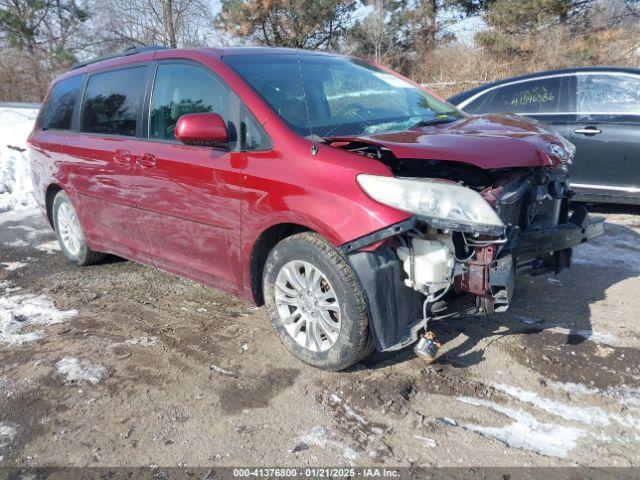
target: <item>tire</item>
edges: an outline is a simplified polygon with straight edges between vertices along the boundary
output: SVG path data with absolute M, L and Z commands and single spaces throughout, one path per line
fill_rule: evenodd
M 268 255 L 263 274 L 263 288 L 266 310 L 282 342 L 291 353 L 303 362 L 324 370 L 337 371 L 351 367 L 373 351 L 373 340 L 369 329 L 368 312 L 366 300 L 356 276 L 343 256 L 328 242 L 318 234 L 306 232 L 288 237 L 277 244 Z M 309 288 L 308 280 L 307 271 L 313 285 Z
M 76 212 L 68 196 L 64 191 L 60 191 L 56 195 L 53 201 L 52 213 L 55 232 L 59 244 L 63 253 L 71 263 L 80 266 L 90 265 L 101 261 L 105 256 L 105 254 L 91 250 L 86 242 L 84 233 L 79 222 Z

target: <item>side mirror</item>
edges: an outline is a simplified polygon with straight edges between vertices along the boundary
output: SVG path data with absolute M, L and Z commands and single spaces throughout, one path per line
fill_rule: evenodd
M 228 143 L 228 134 L 226 125 L 223 119 L 218 114 L 212 113 L 193 113 L 180 116 L 175 128 L 175 138 L 189 145 L 211 146 Z

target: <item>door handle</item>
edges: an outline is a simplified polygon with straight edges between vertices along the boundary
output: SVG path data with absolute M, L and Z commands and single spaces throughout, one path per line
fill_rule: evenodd
M 121 166 L 130 166 L 132 158 L 131 153 L 126 150 L 120 150 L 120 149 L 115 151 L 112 158 L 114 162 Z
M 586 135 L 595 135 L 601 133 L 601 130 L 594 126 L 587 126 L 587 127 L 576 129 L 575 128 L 574 133 Z
M 138 166 L 143 167 L 150 168 L 155 166 L 156 164 L 156 159 L 154 155 L 147 153 L 146 153 L 139 155 L 136 159 L 136 163 Z

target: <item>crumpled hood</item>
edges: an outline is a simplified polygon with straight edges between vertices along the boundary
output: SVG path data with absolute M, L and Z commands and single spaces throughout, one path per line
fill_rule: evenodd
M 451 161 L 466 163 L 485 169 L 492 169 L 522 167 L 546 167 L 558 165 L 572 159 L 574 149 L 573 145 L 547 126 L 535 120 L 514 115 L 496 114 L 479 116 L 471 116 L 450 123 L 417 128 L 408 131 L 367 135 L 334 137 L 331 142 L 364 142 L 388 148 L 397 158 Z

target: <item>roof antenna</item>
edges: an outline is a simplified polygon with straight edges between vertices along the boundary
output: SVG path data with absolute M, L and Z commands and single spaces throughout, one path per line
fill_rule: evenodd
M 314 157 L 318 152 L 318 147 L 316 143 L 315 137 L 312 130 L 309 107 L 307 100 L 306 91 L 304 83 L 304 77 L 303 75 L 299 52 L 299 48 L 296 47 L 296 55 L 301 82 L 303 97 L 307 116 L 309 132 L 311 138 L 313 143 L 311 147 L 311 153 Z

